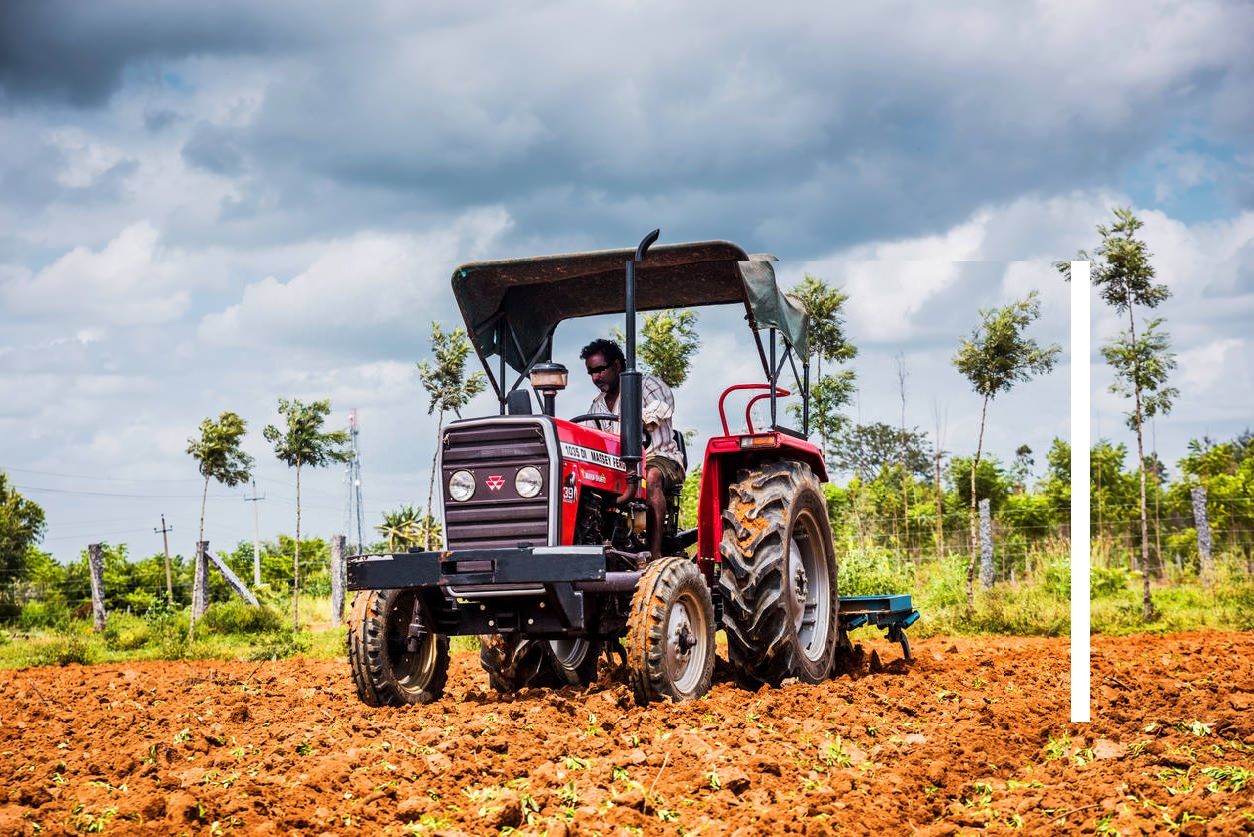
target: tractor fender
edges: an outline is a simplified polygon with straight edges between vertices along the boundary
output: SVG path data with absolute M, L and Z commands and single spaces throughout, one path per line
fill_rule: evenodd
M 737 474 L 741 469 L 779 460 L 791 460 L 804 462 L 821 482 L 828 482 L 828 475 L 822 455 L 817 447 L 807 440 L 780 430 L 711 438 L 707 444 L 703 464 L 698 504 L 698 555 L 717 561 L 722 534 L 723 513 L 728 507 L 728 487 L 737 480 Z

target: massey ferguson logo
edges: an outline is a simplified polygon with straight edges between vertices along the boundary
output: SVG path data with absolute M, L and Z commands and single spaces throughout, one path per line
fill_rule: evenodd
M 505 480 L 503 476 L 499 475 L 489 475 L 485 481 L 488 488 L 493 491 L 498 491 L 503 487 Z

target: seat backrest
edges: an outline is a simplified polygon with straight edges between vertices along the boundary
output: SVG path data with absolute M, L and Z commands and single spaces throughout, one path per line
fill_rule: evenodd
M 686 451 L 686 444 L 683 434 L 678 430 L 673 430 L 674 439 L 677 445 L 682 458 L 682 462 L 685 473 L 688 471 L 688 459 Z
M 509 415 L 529 415 L 533 413 L 531 398 L 531 393 L 525 389 L 515 389 L 507 393 L 507 411 Z

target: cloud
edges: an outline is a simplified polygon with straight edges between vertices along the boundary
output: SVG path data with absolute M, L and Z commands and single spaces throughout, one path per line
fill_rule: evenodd
M 1243 359 L 1248 352 L 1248 341 L 1243 338 L 1221 338 L 1180 352 L 1177 357 L 1179 389 L 1188 391 L 1191 396 L 1207 398 L 1222 396 L 1230 381 L 1232 372 L 1232 361 Z
M 555 1 L 526 9 L 404 9 L 379 2 L 346 11 L 334 5 L 237 4 L 211 10 L 114 5 L 108 14 L 67 5 L 18 3 L 9 14 L 26 34 L 0 78 L 21 99 L 104 103 L 126 81 L 191 97 L 211 88 L 224 70 L 252 60 L 261 95 L 245 118 L 204 115 L 182 150 L 187 162 L 228 178 L 265 171 L 264 183 L 310 209 L 351 200 L 365 191 L 403 196 L 409 207 L 459 212 L 472 205 L 508 205 L 520 235 L 541 235 L 551 229 L 552 193 L 562 193 L 603 247 L 642 206 L 667 228 L 750 241 L 750 246 L 814 258 L 827 247 L 901 232 L 916 236 L 951 228 L 984 204 L 1008 202 L 1025 189 L 1048 195 L 1118 185 L 1123 170 L 1143 157 L 1180 162 L 1191 125 L 1202 131 L 1215 117 L 1211 103 L 1254 82 L 1254 63 L 1245 55 L 1254 16 L 1242 2 L 1196 3 L 1146 14 L 1124 2 L 1063 10 L 1050 3 L 1029 4 L 1010 15 L 993 2 L 954 9 L 915 5 L 909 15 L 817 5 L 778 8 L 769 24 L 748 26 L 736 8 L 706 3 L 626 8 Z M 1122 33 L 1096 56 L 1076 34 L 1114 28 Z M 1230 164 L 1214 160 L 1176 178 L 1222 180 Z M 242 205 L 267 206 L 260 191 Z
M 64 103 L 80 109 L 102 106 L 124 84 L 127 69 L 149 62 L 149 74 L 161 80 L 155 64 L 201 54 L 236 55 L 295 47 L 309 42 L 323 15 L 319 15 L 318 2 L 302 4 L 300 15 L 290 15 L 278 3 L 259 5 L 239 0 L 228 0 L 210 7 L 155 5 L 125 0 L 82 5 L 72 0 L 10 0 L 0 5 L 0 101 Z
M 440 312 L 451 313 L 452 301 L 447 291 L 448 278 L 459 261 L 485 254 L 510 226 L 510 218 L 498 207 L 468 212 L 447 227 L 420 236 L 363 232 L 345 239 L 328 242 L 310 264 L 285 282 L 271 275 L 244 288 L 239 302 L 202 318 L 198 334 L 208 345 L 257 347 L 339 346 L 350 352 L 353 342 L 372 344 L 387 333 L 406 335 L 413 343 L 413 331 L 425 335 L 428 321 L 445 318 Z
M 90 326 L 121 327 L 162 323 L 177 319 L 188 309 L 189 290 L 178 283 L 177 257 L 172 257 L 160 247 L 158 230 L 147 221 L 129 225 L 99 251 L 79 246 L 40 270 L 32 272 L 19 266 L 8 266 L 5 271 L 11 275 L 0 288 L 0 299 L 12 313 Z

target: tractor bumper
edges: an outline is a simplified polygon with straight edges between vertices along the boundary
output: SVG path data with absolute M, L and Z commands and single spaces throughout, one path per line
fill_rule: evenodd
M 456 589 L 527 585 L 547 585 L 565 582 L 604 582 L 606 578 L 606 557 L 604 549 L 598 546 L 525 547 L 518 548 L 367 554 L 347 558 L 347 587 L 351 590 L 374 590 L 378 589 L 448 587 Z

